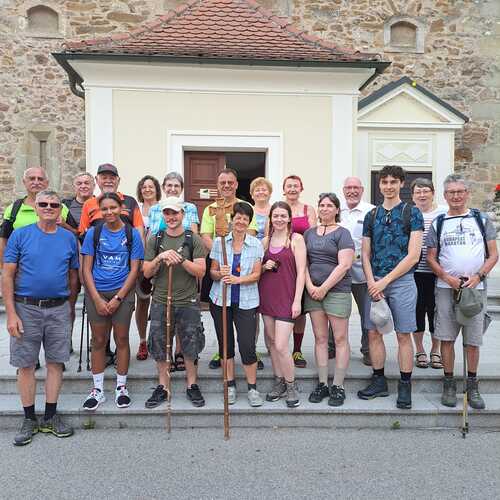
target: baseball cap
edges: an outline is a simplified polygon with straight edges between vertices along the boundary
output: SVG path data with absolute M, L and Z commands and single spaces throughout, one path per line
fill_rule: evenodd
M 371 302 L 370 315 L 370 319 L 374 324 L 378 332 L 382 334 L 388 334 L 395 333 L 394 324 L 392 314 L 390 309 L 385 299 L 380 299 L 380 300 Z
M 112 164 L 110 163 L 100 164 L 97 170 L 97 174 L 108 173 L 114 174 L 114 175 L 118 176 L 118 172 L 116 167 Z
M 181 199 L 176 197 L 169 197 L 160 202 L 160 207 L 162 211 L 169 209 L 174 211 L 177 212 L 183 211 L 184 209 L 183 203 Z
M 457 322 L 461 325 L 469 325 L 473 321 L 474 317 L 482 311 L 483 307 L 483 298 L 480 290 L 472 288 L 460 288 L 460 296 L 458 301 L 455 306 L 455 313 Z

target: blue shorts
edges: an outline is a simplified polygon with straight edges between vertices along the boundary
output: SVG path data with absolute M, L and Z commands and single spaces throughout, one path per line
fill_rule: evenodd
M 410 333 L 416 331 L 416 312 L 417 288 L 414 279 L 413 273 L 407 273 L 394 281 L 386 287 L 383 293 L 392 313 L 396 333 Z M 372 302 L 368 293 L 366 297 L 367 303 L 367 313 L 365 317 L 365 328 L 369 330 L 376 330 L 375 325 L 371 322 L 369 314 Z M 376 282 L 380 279 L 376 277 Z

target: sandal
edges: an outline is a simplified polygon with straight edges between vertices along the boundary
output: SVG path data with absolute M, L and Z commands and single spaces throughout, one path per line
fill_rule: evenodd
M 185 366 L 184 357 L 182 353 L 179 353 L 175 354 L 175 359 L 174 363 L 175 365 L 176 371 L 185 371 Z
M 443 365 L 441 360 L 441 356 L 439 353 L 435 353 L 431 352 L 430 355 L 430 366 L 435 369 L 443 369 Z
M 421 368 L 428 368 L 429 364 L 427 360 L 427 356 L 425 352 L 417 352 L 415 355 L 415 361 L 416 367 Z M 424 358 L 424 360 L 421 359 Z

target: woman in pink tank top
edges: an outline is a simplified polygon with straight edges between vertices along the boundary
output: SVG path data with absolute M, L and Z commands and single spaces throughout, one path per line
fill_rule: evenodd
M 283 190 L 285 199 L 292 211 L 292 232 L 301 234 L 303 235 L 307 229 L 316 225 L 317 218 L 316 213 L 314 208 L 300 202 L 300 195 L 303 190 L 303 184 L 301 178 L 295 175 L 290 175 L 283 180 Z M 294 344 L 293 355 L 295 366 L 299 368 L 304 368 L 308 365 L 302 354 L 301 347 L 305 329 L 306 319 L 306 315 L 301 315 L 295 320 L 294 331 Z
M 276 401 L 285 396 L 287 407 L 297 407 L 300 403 L 298 391 L 295 383 L 294 362 L 288 348 L 289 339 L 293 330 L 294 320 L 301 314 L 301 301 L 305 283 L 306 251 L 304 240 L 302 236 L 291 231 L 292 214 L 289 205 L 284 202 L 280 201 L 273 204 L 270 211 L 269 234 L 263 241 L 265 251 L 263 260 L 262 273 L 259 283 L 260 306 L 259 311 L 263 317 L 265 334 L 271 357 L 275 381 L 272 389 L 266 396 L 266 401 Z

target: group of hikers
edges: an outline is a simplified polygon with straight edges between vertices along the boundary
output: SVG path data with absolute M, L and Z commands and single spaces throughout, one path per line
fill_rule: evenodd
M 379 173 L 379 188 L 384 200 L 378 207 L 363 201 L 364 188 L 359 177 L 345 178 L 341 199 L 333 192 L 320 193 L 315 207 L 301 202 L 302 179 L 289 174 L 282 183 L 283 201 L 270 202 L 275 187 L 264 177 L 255 178 L 249 186 L 253 204 L 237 198 L 237 172 L 225 167 L 217 176 L 219 200 L 205 207 L 200 223 L 196 206 L 183 198 L 184 179 L 178 172 L 167 173 L 162 184 L 150 174 L 139 180 L 136 199 L 118 191 L 120 180 L 117 168 L 110 163 L 98 166 L 96 176 L 80 172 L 74 179 L 74 197 L 63 199 L 49 187 L 48 175 L 41 167 L 28 168 L 22 176 L 27 195 L 6 208 L 0 234 L 3 297 L 10 337 L 10 364 L 16 368 L 24 418 L 13 444 L 27 445 L 37 431 L 67 438 L 74 431 L 56 410 L 64 366 L 69 361 L 76 300 L 83 284 L 84 302 L 92 332 L 91 349 L 92 388 L 83 402 L 83 410 L 94 411 L 105 402 L 104 373 L 108 363 L 116 366 L 115 404 L 122 409 L 132 404 L 126 380 L 130 358 L 129 327 L 134 312 L 140 339 L 137 360 L 155 359 L 159 383 L 145 403 L 146 408 L 154 408 L 168 400 L 168 368 L 186 373 L 186 396 L 196 408 L 206 404 L 196 377 L 199 356 L 206 344 L 199 301 L 208 303 L 220 347 L 210 361 L 209 368 L 220 369 L 223 356 L 223 315 L 227 318 L 227 368 L 228 404 L 234 404 L 237 398 L 234 358 L 237 343 L 247 383 L 247 400 L 252 408 L 283 399 L 290 409 L 301 404 L 294 371 L 307 365 L 301 346 L 308 314 L 312 325 L 318 383 L 307 399 L 316 404 L 327 398 L 330 406 L 342 406 L 346 397 L 344 382 L 350 359 L 349 326 L 353 297 L 361 317 L 361 361 L 373 369 L 369 384 L 356 395 L 363 400 L 390 395 L 384 369 L 386 357 L 384 335 L 393 334 L 397 337 L 400 374 L 396 407 L 410 409 L 412 366 L 443 370 L 442 404 L 451 407 L 457 405 L 454 344 L 461 330 L 467 341 L 467 390 L 470 407 L 485 408 L 478 386 L 477 372 L 485 320 L 485 279 L 498 260 L 495 227 L 484 213 L 469 207 L 470 187 L 462 175 L 448 175 L 443 186 L 447 206 L 436 206 L 433 182 L 419 177 L 410 186 L 413 204 L 399 198 L 406 174 L 400 166 L 386 165 Z M 264 366 L 256 350 L 260 317 L 275 379 L 271 390 L 264 396 L 257 390 L 257 371 Z M 39 421 L 35 413 L 36 375 L 42 343 L 46 354 L 45 411 Z M 176 342 L 173 362 L 167 357 L 166 317 L 169 269 L 172 280 L 170 325 Z M 230 228 L 223 242 L 218 232 L 221 210 Z M 433 343 L 427 354 L 423 342 L 427 324 Z M 329 359 L 334 359 L 333 381 L 329 382 Z M 113 352 L 109 344 L 111 332 L 117 350 Z M 101 194 L 94 197 L 95 182 Z

